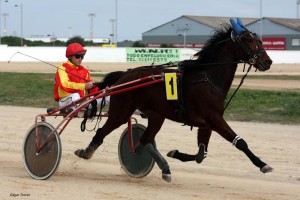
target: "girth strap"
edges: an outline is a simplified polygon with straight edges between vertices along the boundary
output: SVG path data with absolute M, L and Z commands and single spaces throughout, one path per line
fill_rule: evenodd
M 180 71 L 180 72 L 182 75 L 177 77 L 177 84 L 178 100 L 177 99 L 174 103 L 176 104 L 177 108 L 177 110 L 175 111 L 178 117 L 184 124 L 185 125 L 189 124 L 188 123 L 186 114 L 186 110 L 184 105 L 183 94 L 183 81 L 184 71 Z

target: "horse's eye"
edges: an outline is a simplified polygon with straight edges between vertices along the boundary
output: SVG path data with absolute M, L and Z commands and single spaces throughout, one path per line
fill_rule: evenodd
M 245 40 L 249 43 L 253 42 L 253 38 L 251 37 L 246 37 Z

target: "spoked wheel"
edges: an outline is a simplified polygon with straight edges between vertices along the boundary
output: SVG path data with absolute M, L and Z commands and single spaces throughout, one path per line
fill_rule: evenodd
M 136 178 L 141 178 L 147 176 L 151 171 L 155 163 L 155 162 L 151 155 L 146 151 L 142 145 L 139 145 L 135 150 L 135 152 L 131 152 L 130 149 L 128 137 L 128 128 L 126 128 L 123 132 L 121 136 L 119 141 L 118 154 L 120 163 L 124 171 L 130 176 Z M 132 132 L 133 144 L 136 144 L 145 131 L 146 127 L 140 124 L 133 124 L 132 127 Z
M 36 135 L 36 126 L 34 125 L 29 129 L 25 138 L 23 146 L 23 162 L 26 170 L 31 177 L 35 179 L 43 180 L 48 178 L 52 176 L 56 170 L 60 162 L 61 156 L 62 151 L 60 138 L 57 132 L 52 133 L 54 129 L 53 126 L 48 123 L 44 122 L 37 123 L 37 138 Z M 36 144 L 43 144 L 39 151 L 37 151 Z

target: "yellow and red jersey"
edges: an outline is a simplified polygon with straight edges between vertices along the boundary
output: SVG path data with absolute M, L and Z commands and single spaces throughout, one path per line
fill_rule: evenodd
M 88 70 L 82 66 L 77 66 L 73 64 L 68 60 L 68 61 L 62 64 L 58 69 L 55 76 L 54 93 L 54 99 L 55 101 L 59 101 L 59 99 L 63 98 L 73 93 L 78 93 L 81 97 L 85 96 L 85 84 L 90 81 L 91 81 L 90 74 Z M 97 88 L 92 89 L 97 91 Z

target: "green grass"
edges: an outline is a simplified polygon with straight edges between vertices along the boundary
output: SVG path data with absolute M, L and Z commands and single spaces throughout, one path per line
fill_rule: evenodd
M 57 106 L 57 102 L 54 101 L 53 96 L 54 74 L 48 73 L 8 73 L 0 73 L 0 105 L 13 105 L 18 106 L 37 107 L 46 108 L 50 107 Z M 99 77 L 104 75 L 93 75 L 95 78 L 95 80 Z
M 300 124 L 300 91 L 270 91 L 244 90 L 240 90 L 232 100 L 225 112 L 225 119 L 231 120 L 244 121 L 254 121 L 275 123 L 290 124 Z M 228 95 L 228 100 L 231 95 L 234 91 L 230 91 Z
M 46 107 L 50 105 L 54 105 L 53 94 L 53 89 L 54 75 L 45 74 L 29 73 L 0 73 L 0 87 L 2 88 L 0 91 L 0 104 L 3 105 L 31 106 L 34 107 Z
M 248 121 L 253 121 L 288 124 L 300 124 L 300 90 L 288 91 L 266 91 L 248 90 L 240 89 L 229 105 L 225 113 L 225 120 Z M 54 74 L 32 73 L 12 73 L 2 72 L 0 75 L 0 105 L 9 105 L 46 108 L 58 105 L 53 99 L 53 94 Z M 93 80 L 100 81 L 103 75 L 96 74 L 92 74 Z M 276 76 L 276 79 L 289 79 L 292 77 L 286 76 Z M 292 76 L 293 79 L 299 80 L 300 76 Z M 231 90 L 227 97 L 229 98 L 233 91 Z M 259 78 L 269 78 L 265 76 L 259 76 Z

